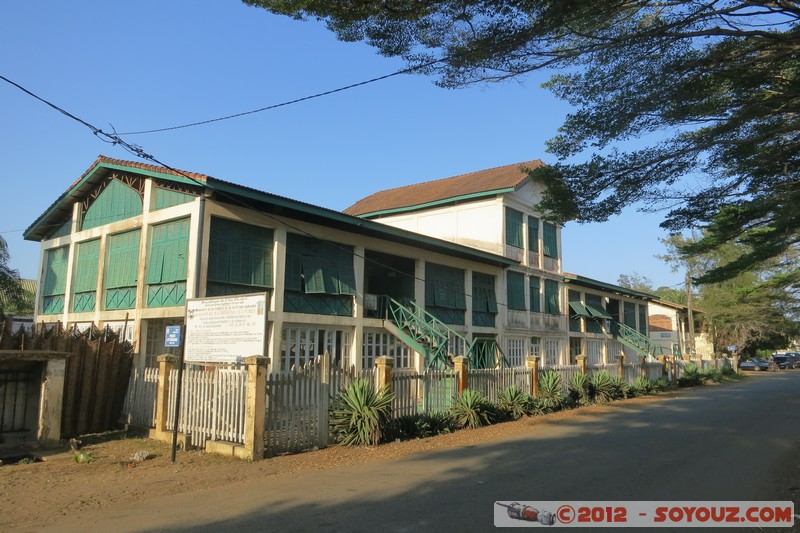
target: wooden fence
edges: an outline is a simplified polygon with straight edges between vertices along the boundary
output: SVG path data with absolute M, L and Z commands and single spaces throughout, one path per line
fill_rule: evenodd
M 392 406 L 392 416 L 395 418 L 423 413 L 428 414 L 447 412 L 452 404 L 452 398 L 458 391 L 457 380 L 459 375 L 451 370 L 435 370 L 431 369 L 423 373 L 404 371 L 392 373 L 391 389 L 395 396 Z
M 142 369 L 134 368 L 131 374 L 126 395 L 122 421 L 126 424 L 142 427 L 154 427 L 156 420 L 156 407 L 159 369 L 155 366 Z
M 485 397 L 492 401 L 496 402 L 501 392 L 509 387 L 514 386 L 522 390 L 527 392 L 531 391 L 532 369 L 516 367 L 518 368 L 484 369 L 468 370 L 467 384 L 467 388 L 481 391 Z
M 247 377 L 246 369 L 242 367 L 216 367 L 185 364 L 181 394 L 180 415 L 178 421 L 178 431 L 185 434 L 193 446 L 203 447 L 206 440 L 218 440 L 240 444 L 244 444 L 245 408 L 245 400 Z M 169 396 L 167 430 L 174 430 L 175 407 L 177 396 L 177 385 L 178 369 L 172 369 L 169 376 Z
M 61 433 L 63 439 L 91 433 L 97 433 L 118 428 L 125 399 L 126 389 L 132 365 L 132 348 L 130 344 L 119 340 L 117 334 L 110 330 L 92 327 L 84 331 L 64 330 L 60 323 L 49 325 L 47 329 L 40 323 L 31 330 L 22 328 L 16 332 L 11 332 L 10 321 L 0 326 L 0 349 L 22 351 L 46 351 L 65 352 L 70 354 L 66 361 Z

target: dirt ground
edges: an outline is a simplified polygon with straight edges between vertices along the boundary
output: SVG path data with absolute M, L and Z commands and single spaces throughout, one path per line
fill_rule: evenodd
M 89 462 L 76 462 L 76 452 L 61 450 L 44 455 L 41 462 L 25 464 L 10 464 L 0 467 L 0 530 L 26 531 L 58 522 L 59 518 L 86 510 L 104 508 L 127 502 L 149 500 L 180 491 L 190 491 L 242 482 L 255 477 L 289 475 L 301 471 L 320 469 L 333 469 L 368 461 L 389 461 L 413 454 L 468 445 L 532 431 L 542 424 L 556 424 L 582 417 L 594 416 L 627 407 L 666 400 L 682 393 L 678 391 L 659 395 L 588 407 L 504 423 L 474 430 L 466 430 L 424 439 L 391 443 L 372 448 L 350 448 L 335 446 L 320 450 L 250 462 L 208 454 L 198 451 L 178 452 L 175 463 L 171 462 L 169 444 L 145 438 L 133 438 L 118 434 L 85 438 L 81 451 Z M 133 461 L 132 457 L 139 451 L 149 452 L 154 457 L 140 462 Z

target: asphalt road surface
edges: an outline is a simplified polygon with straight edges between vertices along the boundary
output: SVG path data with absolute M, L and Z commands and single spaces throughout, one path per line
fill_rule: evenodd
M 539 427 L 526 434 L 473 446 L 408 457 L 401 460 L 268 478 L 161 499 L 157 502 L 116 507 L 67 518 L 52 531 L 301 531 L 408 532 L 425 531 L 462 532 L 495 530 L 495 501 L 766 501 L 800 493 L 799 488 L 782 486 L 797 476 L 800 436 L 800 370 L 757 374 L 742 382 L 716 387 L 700 387 L 660 402 L 622 407 L 614 413 Z

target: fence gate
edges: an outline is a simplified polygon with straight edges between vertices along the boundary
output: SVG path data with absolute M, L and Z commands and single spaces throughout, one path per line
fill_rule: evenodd
M 286 453 L 292 453 L 327 446 L 330 442 L 330 436 L 328 412 L 332 401 L 336 394 L 353 380 L 359 377 L 372 377 L 371 371 L 357 372 L 354 367 L 347 369 L 332 366 L 326 353 L 300 369 L 294 368 L 288 372 L 273 373 L 267 376 L 266 384 L 265 443 L 265 457 Z

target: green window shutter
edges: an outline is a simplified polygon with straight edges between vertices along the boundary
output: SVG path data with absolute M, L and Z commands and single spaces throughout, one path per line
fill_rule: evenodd
M 632 328 L 636 328 L 636 304 L 632 302 L 625 301 L 623 304 L 624 324 Z
M 647 309 L 647 305 L 640 304 L 638 305 L 639 315 L 639 332 L 643 335 L 648 335 L 648 324 Z
M 154 226 L 152 230 L 148 260 L 146 283 L 153 284 L 172 283 L 178 281 L 185 281 L 187 277 L 187 262 L 190 219 L 182 219 Z
M 301 282 L 303 274 L 302 263 L 302 256 L 298 253 L 291 253 L 287 251 L 286 257 L 285 278 L 285 286 L 286 290 L 298 291 L 302 290 L 302 286 Z
M 426 305 L 461 310 L 466 309 L 465 286 L 464 278 L 465 276 L 464 270 L 460 269 L 432 263 L 426 263 Z
M 505 211 L 506 217 L 505 221 L 506 233 L 506 244 L 520 248 L 523 248 L 523 237 L 522 226 L 523 214 L 520 212 L 510 208 L 506 207 Z
M 533 312 L 541 312 L 541 308 L 540 297 L 541 293 L 540 284 L 540 278 L 536 277 L 530 277 L 529 281 L 530 295 L 530 310 Z
M 545 310 L 546 313 L 556 315 L 561 314 L 560 307 L 558 281 L 546 279 L 544 282 Z
M 100 243 L 99 239 L 84 242 L 77 244 L 77 249 L 75 267 L 75 275 L 73 292 L 76 293 L 95 291 L 97 287 L 98 267 L 100 260 Z
M 138 192 L 116 179 L 111 179 L 109 183 L 89 207 L 84 215 L 81 229 L 87 229 L 100 226 L 142 214 L 142 200 Z
M 528 216 L 528 248 L 530 252 L 538 253 L 539 249 L 539 219 L 536 217 L 532 217 Z
M 273 230 L 216 217 L 212 217 L 209 242 L 208 267 L 208 282 L 226 283 L 257 287 L 273 287 L 272 267 L 272 258 L 274 235 Z M 297 275 L 294 281 L 300 284 L 300 263 L 297 263 Z M 287 285 L 292 282 L 287 272 Z
M 310 255 L 303 255 L 302 260 L 303 276 L 305 283 L 305 293 L 310 294 L 323 294 L 326 292 L 325 287 L 324 266 L 321 258 Z
M 495 277 L 491 275 L 475 272 L 473 274 L 473 310 L 479 312 L 484 312 L 497 313 L 497 304 L 495 290 Z
M 106 279 L 105 288 L 133 287 L 137 285 L 137 280 L 139 253 L 140 230 L 136 230 L 125 233 L 109 236 L 108 241 L 108 254 Z
M 345 295 L 356 295 L 356 285 L 353 248 L 349 247 L 341 247 L 338 251 L 338 262 L 337 266 L 338 272 L 338 293 Z
M 543 222 L 543 235 L 542 242 L 544 255 L 553 258 L 558 258 L 558 252 L 557 233 L 556 226 L 547 222 Z
M 64 247 L 53 249 L 46 251 L 44 279 L 44 284 L 42 292 L 43 296 L 47 296 L 64 295 L 66 290 L 66 281 L 69 247 Z
M 509 308 L 515 310 L 525 310 L 524 278 L 524 274 L 516 272 L 508 271 L 507 274 L 507 299 Z

